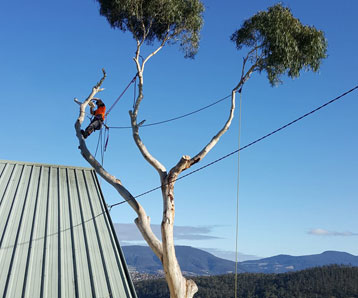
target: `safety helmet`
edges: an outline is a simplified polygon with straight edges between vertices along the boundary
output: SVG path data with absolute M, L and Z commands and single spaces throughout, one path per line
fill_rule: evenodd
M 97 106 L 104 106 L 104 104 L 102 100 L 101 99 L 97 99 L 96 102 Z

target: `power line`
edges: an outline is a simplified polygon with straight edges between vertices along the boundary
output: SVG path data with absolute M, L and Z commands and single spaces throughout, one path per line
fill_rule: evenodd
M 313 110 L 290 122 L 283 126 L 244 146 L 218 159 L 180 177 L 175 180 L 177 181 L 183 179 L 210 166 L 231 156 L 242 150 L 243 150 L 261 141 L 286 128 L 300 120 L 312 114 L 334 102 L 357 89 L 358 89 L 358 84 L 357 86 L 324 104 Z M 8 249 L 19 246 L 28 244 L 37 241 L 44 239 L 44 238 L 54 236 L 60 233 L 70 230 L 75 227 L 85 224 L 108 212 L 104 211 L 82 222 L 64 229 L 57 232 L 52 233 L 45 236 L 36 238 L 31 240 L 22 242 L 15 245 L 10 245 L 0 248 L 1 249 Z M 161 188 L 161 186 L 158 186 L 134 197 L 135 199 L 145 195 Z M 114 204 L 108 206 L 110 209 L 114 207 L 127 202 L 126 200 L 125 200 L 118 203 Z
M 207 164 L 180 177 L 175 180 L 177 181 L 183 179 L 208 167 L 213 165 L 251 146 L 273 135 L 286 128 L 303 119 L 312 114 L 329 105 L 357 89 L 358 89 L 358 85 L 355 87 L 320 106 L 309 112 L 284 125 L 277 129 L 263 136 L 244 146 L 221 157 Z M 161 188 L 160 186 L 154 188 L 136 196 L 133 198 L 135 199 L 150 193 Z M 116 206 L 128 202 L 125 200 L 120 202 L 113 204 L 109 206 L 111 208 Z
M 193 111 L 176 117 L 165 120 L 159 121 L 157 122 L 140 125 L 140 127 L 146 127 L 158 125 L 173 121 L 181 119 L 202 111 L 219 103 L 232 96 L 230 95 L 227 96 L 216 101 L 208 105 Z M 109 128 L 118 129 L 129 129 L 133 127 L 129 126 L 109 126 Z
M 55 236 L 61 233 L 72 230 L 74 228 L 78 227 L 87 223 L 90 222 L 98 217 L 108 212 L 104 211 L 88 219 L 81 222 L 68 227 L 63 229 L 59 231 L 54 232 L 46 235 L 47 236 L 43 236 L 32 239 L 31 240 L 18 243 L 15 245 L 9 245 L 1 247 L 0 250 L 9 249 L 20 246 L 28 244 L 33 242 L 42 240 L 46 238 L 46 237 L 50 237 Z

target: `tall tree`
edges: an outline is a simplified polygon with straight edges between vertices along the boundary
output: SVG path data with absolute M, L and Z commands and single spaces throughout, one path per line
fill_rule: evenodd
M 157 172 L 160 180 L 163 202 L 163 214 L 161 226 L 161 241 L 154 234 L 150 225 L 150 219 L 141 205 L 125 187 L 121 181 L 106 171 L 89 151 L 81 134 L 81 125 L 84 119 L 86 107 L 96 93 L 102 90 L 101 86 L 106 76 L 104 70 L 102 79 L 93 87 L 89 96 L 80 105 L 80 114 L 75 124 L 76 134 L 79 140 L 81 154 L 95 169 L 99 175 L 112 185 L 134 210 L 138 216 L 135 222 L 143 237 L 162 263 L 171 298 L 182 298 L 193 297 L 198 289 L 194 281 L 183 277 L 175 253 L 173 234 L 173 229 L 175 212 L 174 185 L 178 175 L 204 158 L 217 143 L 222 135 L 228 130 L 234 115 L 235 105 L 235 95 L 254 71 L 266 71 L 271 85 L 279 82 L 279 76 L 286 73 L 292 77 L 298 76 L 301 69 L 306 68 L 317 71 L 321 61 L 325 56 L 326 50 L 326 41 L 322 32 L 312 27 L 303 26 L 298 20 L 293 17 L 289 9 L 278 4 L 264 12 L 260 12 L 245 22 L 242 27 L 233 34 L 231 38 L 240 50 L 244 45 L 249 48 L 243 60 L 240 80 L 232 91 L 230 112 L 224 125 L 202 149 L 193 158 L 185 155 L 168 171 L 164 165 L 150 153 L 140 137 L 137 116 L 140 105 L 144 97 L 143 92 L 144 83 L 143 78 L 145 64 L 168 43 L 179 43 L 180 47 L 184 52 L 185 57 L 193 58 L 198 50 L 200 30 L 203 24 L 202 16 L 204 8 L 200 0 L 97 0 L 100 4 L 100 14 L 105 16 L 112 27 L 125 31 L 130 31 L 136 42 L 136 51 L 134 59 L 139 78 L 138 93 L 133 110 L 129 112 L 132 130 L 133 139 L 143 157 Z M 158 47 L 144 59 L 140 60 L 140 52 L 143 45 L 158 43 Z

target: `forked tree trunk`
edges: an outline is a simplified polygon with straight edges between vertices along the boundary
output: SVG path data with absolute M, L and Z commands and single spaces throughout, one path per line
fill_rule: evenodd
M 175 215 L 174 188 L 175 179 L 187 166 L 187 164 L 190 159 L 189 157 L 183 157 L 176 167 L 175 167 L 168 173 L 164 166 L 155 158 L 151 155 L 142 141 L 139 135 L 139 128 L 137 124 L 137 114 L 140 103 L 143 98 L 143 64 L 141 67 L 137 62 L 139 81 L 139 88 L 138 97 L 133 111 L 130 111 L 131 122 L 134 141 L 145 159 L 156 169 L 160 177 L 162 187 L 163 211 L 163 216 L 161 224 L 162 246 L 162 258 L 160 258 L 163 268 L 170 293 L 170 298 L 191 298 L 198 291 L 198 287 L 193 280 L 187 280 L 183 275 L 176 257 L 173 232 Z
M 155 236 L 150 225 L 150 219 L 146 214 L 143 208 L 126 188 L 122 184 L 120 180 L 108 173 L 90 153 L 82 136 L 80 130 L 85 114 L 85 108 L 96 93 L 102 90 L 100 87 L 106 76 L 104 69 L 103 72 L 103 77 L 92 89 L 92 91 L 86 100 L 82 103 L 75 99 L 80 106 L 80 114 L 75 124 L 76 134 L 79 140 L 79 148 L 83 156 L 97 172 L 102 177 L 117 190 L 119 194 L 123 197 L 138 215 L 135 222 L 143 237 L 162 263 L 171 298 L 192 298 L 199 289 L 192 279 L 186 279 L 183 275 L 176 257 L 173 232 L 175 215 L 174 185 L 179 174 L 204 158 L 217 143 L 223 134 L 227 131 L 231 124 L 234 115 L 235 105 L 235 94 L 248 78 L 254 70 L 254 66 L 244 75 L 244 68 L 246 60 L 244 61 L 243 72 L 239 83 L 232 92 L 230 113 L 226 123 L 202 150 L 192 158 L 188 156 L 183 156 L 175 166 L 168 173 L 165 167 L 155 158 L 150 153 L 142 141 L 139 135 L 139 127 L 137 123 L 137 116 L 139 107 L 143 97 L 143 75 L 144 65 L 150 57 L 160 50 L 163 45 L 149 56 L 140 65 L 139 60 L 139 52 L 141 44 L 138 41 L 138 45 L 135 60 L 137 66 L 139 81 L 139 93 L 135 103 L 134 109 L 130 113 L 133 138 L 139 150 L 144 158 L 158 173 L 160 178 L 163 202 L 163 216 L 161 226 L 162 242 Z

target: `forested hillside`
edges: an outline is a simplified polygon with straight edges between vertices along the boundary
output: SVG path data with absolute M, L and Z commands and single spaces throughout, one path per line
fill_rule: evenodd
M 293 298 L 297 297 L 304 298 L 325 298 L 329 297 L 346 298 L 354 298 L 358 297 L 358 268 L 354 267 L 331 265 L 333 266 L 318 267 L 296 272 L 281 274 L 238 274 L 238 297 L 247 298 L 260 298 L 267 297 L 286 298 L 288 297 Z M 234 297 L 234 274 L 227 274 L 225 275 L 193 278 L 199 287 L 199 291 L 194 298 L 227 298 Z M 165 281 L 161 280 L 143 281 L 135 283 L 138 298 L 169 298 L 169 293 Z

